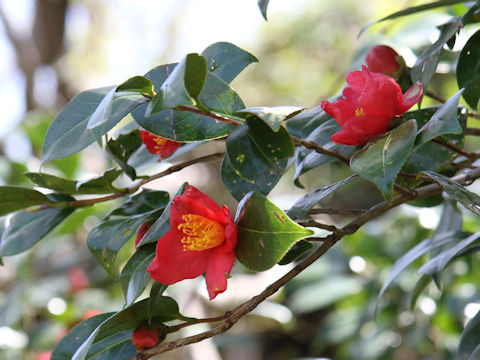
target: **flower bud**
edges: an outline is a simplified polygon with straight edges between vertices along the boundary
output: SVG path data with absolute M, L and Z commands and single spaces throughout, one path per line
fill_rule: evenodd
M 404 62 L 402 58 L 395 50 L 388 46 L 384 45 L 378 45 L 371 48 L 368 52 L 366 56 L 366 62 L 368 69 L 372 72 L 376 72 L 395 77 L 404 64 Z
M 157 345 L 161 339 L 160 338 L 158 329 L 150 329 L 139 327 L 132 333 L 132 342 L 139 353 L 145 350 L 153 347 Z
M 88 278 L 85 272 L 81 267 L 77 266 L 72 266 L 68 271 L 68 276 L 70 284 L 71 290 L 73 292 L 77 292 L 90 286 L 90 283 Z
M 135 248 L 137 249 L 139 243 L 143 237 L 149 229 L 151 225 L 151 222 L 144 222 L 139 228 L 135 242 Z

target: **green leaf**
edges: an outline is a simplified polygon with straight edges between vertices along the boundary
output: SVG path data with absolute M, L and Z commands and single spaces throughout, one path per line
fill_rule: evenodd
M 119 359 L 133 357 L 138 353 L 132 342 L 132 330 L 128 330 L 114 335 L 108 338 L 93 344 L 88 353 L 88 358 L 94 360 L 106 360 Z
M 118 177 L 123 171 L 116 169 L 109 169 L 101 176 L 92 179 L 88 179 L 83 181 L 78 181 L 76 185 L 78 193 L 89 194 L 95 194 L 110 193 L 118 191 L 112 184 Z
M 300 240 L 291 247 L 288 251 L 278 263 L 280 265 L 285 265 L 290 263 L 308 251 L 312 249 L 314 245 L 310 242 L 305 240 Z
M 87 125 L 90 118 L 109 91 L 112 91 L 112 87 L 105 87 L 103 88 L 95 89 L 82 92 L 69 101 L 67 104 L 54 119 L 47 132 L 43 143 L 41 159 L 42 163 L 49 161 L 63 158 L 78 152 L 94 142 L 112 128 L 131 111 L 143 103 L 147 101 L 143 96 L 135 93 L 116 93 L 111 104 L 111 113 L 107 121 L 90 130 L 87 129 Z
M 111 312 L 109 313 L 105 313 L 94 316 L 87 319 L 78 324 L 69 331 L 56 345 L 51 356 L 51 360 L 71 360 L 74 353 L 86 340 L 95 330 L 96 328 L 115 313 Z
M 463 48 L 459 57 L 456 70 L 457 82 L 460 88 L 464 88 L 463 97 L 470 107 L 475 110 L 479 109 L 480 91 L 480 29 L 473 35 L 472 35 Z
M 439 27 L 440 31 L 440 35 L 436 42 L 426 49 L 417 60 L 410 72 L 412 81 L 415 82 L 420 81 L 424 89 L 426 89 L 437 67 L 439 60 L 439 55 L 443 52 L 444 46 L 462 27 L 462 18 L 455 18 Z
M 431 275 L 434 279 L 438 279 L 438 275 L 440 274 L 450 261 L 460 253 L 467 247 L 480 239 L 480 233 L 476 233 L 457 243 L 455 245 L 444 250 L 430 260 L 420 268 L 418 272 L 421 274 L 426 274 Z
M 350 160 L 350 165 L 353 171 L 375 184 L 379 189 L 387 201 L 391 203 L 393 196 L 393 185 L 398 173 L 407 159 L 413 146 L 417 130 L 417 126 L 415 120 L 409 120 L 396 128 L 366 144 L 363 148 L 355 153 Z
M 151 97 L 155 96 L 154 85 L 152 81 L 145 77 L 141 76 L 134 76 L 123 83 L 117 87 L 117 92 L 123 91 L 140 93 L 142 95 L 147 97 Z
M 69 216 L 75 209 L 74 207 L 62 208 L 64 207 L 55 207 L 31 212 L 25 211 L 21 211 L 17 213 L 12 217 L 9 225 L 1 235 L 0 244 L 0 256 L 9 256 L 21 253 L 32 247 L 55 227 Z M 69 196 L 54 194 L 49 195 L 52 201 L 72 201 L 76 199 Z
M 263 195 L 255 192 L 251 192 L 240 202 L 237 212 L 236 218 L 238 233 L 238 242 L 236 248 L 236 255 L 240 262 L 248 268 L 257 271 L 263 271 L 270 268 L 279 262 L 296 242 L 304 238 L 311 236 L 314 232 L 299 225 L 293 222 L 284 212 L 271 202 Z
M 166 64 L 158 66 L 152 69 L 144 75 L 145 77 L 146 78 L 152 81 L 156 90 L 159 90 L 178 64 L 176 63 L 172 63 L 170 64 Z M 147 105 L 142 106 L 146 108 Z
M 206 65 L 206 60 L 201 56 L 192 52 L 186 56 L 175 68 L 162 85 L 157 94 L 148 105 L 146 112 L 147 116 L 155 115 L 167 109 L 173 108 L 180 105 L 189 105 L 193 106 L 197 105 L 198 98 L 204 86 L 207 72 Z
M 131 216 L 152 211 L 157 209 L 164 208 L 168 205 L 169 201 L 169 194 L 164 191 L 158 191 L 145 189 L 140 193 L 131 197 L 122 205 L 112 210 L 106 217 L 107 218 L 114 216 Z
M 452 242 L 456 240 L 457 232 L 446 232 L 424 240 L 415 246 L 397 260 L 393 266 L 378 295 L 377 302 L 386 290 L 399 274 L 417 259 L 419 258 L 428 252 Z
M 258 117 L 268 125 L 273 131 L 278 132 L 280 129 L 283 122 L 292 117 L 300 113 L 305 108 L 294 106 L 279 106 L 275 107 L 256 107 L 239 110 L 234 114 L 238 115 L 243 116 L 247 119 L 253 117 Z
M 120 275 L 120 283 L 125 300 L 125 306 L 130 306 L 142 293 L 145 289 L 150 279 L 150 277 L 146 270 L 155 256 L 155 245 L 151 244 L 152 245 L 143 246 L 138 249 L 129 260 L 123 269 Z
M 290 136 L 284 127 L 277 132 L 272 131 L 263 121 L 255 117 L 247 120 L 247 125 L 237 127 L 230 135 L 227 140 L 226 147 L 228 158 L 232 167 L 238 175 L 248 181 L 253 182 L 258 176 L 266 171 L 272 166 L 274 162 L 285 159 L 294 154 L 294 148 Z
M 410 306 L 410 310 L 414 310 L 415 306 L 416 303 L 423 290 L 431 283 L 432 279 L 432 277 L 427 275 L 422 275 L 415 285 L 415 286 L 411 293 Z
M 47 196 L 35 190 L 31 189 L 12 186 L 0 186 L 0 215 L 4 215 L 21 209 L 27 208 L 31 206 L 45 204 L 47 205 L 52 203 Z
M 91 130 L 107 122 L 112 114 L 112 110 L 113 100 L 115 96 L 117 89 L 116 87 L 112 87 L 107 93 L 95 110 L 91 115 L 87 123 L 87 130 Z M 99 133 L 96 137 L 96 140 L 99 141 L 101 136 Z M 95 131 L 93 134 L 95 135 Z
M 478 335 L 480 332 L 480 312 L 478 312 L 467 324 L 461 336 L 455 360 L 476 360 L 480 359 L 480 345 L 478 339 Z
M 253 62 L 258 62 L 257 58 L 251 54 L 232 44 L 227 42 L 217 42 L 207 47 L 201 54 L 206 60 L 207 70 L 213 73 L 227 83 L 229 83 L 248 65 Z
M 417 144 L 423 144 L 437 137 L 447 134 L 459 134 L 463 132 L 463 130 L 457 118 L 457 108 L 459 99 L 463 91 L 463 89 L 459 91 L 446 102 L 435 112 L 431 118 L 419 131 L 416 140 Z
M 88 331 L 81 332 L 74 338 L 76 342 L 71 342 L 79 345 L 75 347 L 71 346 L 68 359 L 77 360 L 91 359 L 94 360 L 100 359 L 97 356 L 99 350 L 105 350 L 104 345 L 112 343 L 122 347 L 124 337 L 121 334 L 134 329 L 138 326 L 147 323 L 147 316 L 149 299 L 144 299 L 122 310 L 117 313 L 101 314 L 86 320 L 75 327 L 74 329 L 82 327 L 88 328 Z M 178 320 L 191 321 L 196 319 L 183 316 L 179 311 L 178 304 L 170 297 L 163 296 L 158 298 L 153 308 L 152 321 L 158 324 L 178 319 Z M 86 323 L 91 319 L 95 319 L 95 321 L 91 320 L 91 323 Z M 63 360 L 63 357 L 59 357 L 58 360 Z M 70 333 L 66 335 L 70 338 Z M 100 358 L 105 360 L 109 358 Z M 66 351 L 69 348 L 65 347 Z
M 95 258 L 104 268 L 109 275 L 116 279 L 118 274 L 118 270 L 115 262 L 118 252 L 135 233 L 141 224 L 161 214 L 164 209 L 160 209 L 149 212 L 119 219 L 105 221 L 96 226 L 89 234 L 87 238 L 87 244 L 89 249 Z
M 142 143 L 139 130 L 135 129 L 127 134 L 123 134 L 119 135 L 116 139 L 111 139 L 107 141 L 106 148 L 107 151 L 113 159 L 132 180 L 136 180 L 136 173 L 135 169 L 131 166 L 126 163 L 130 157 L 143 143 Z
M 290 134 L 300 138 L 305 139 L 315 130 L 324 123 L 330 120 L 332 120 L 336 123 L 334 119 L 330 115 L 326 114 L 320 106 L 316 106 L 316 107 L 300 113 L 291 118 L 287 119 L 286 126 Z M 338 130 L 341 130 L 341 128 L 338 124 Z
M 439 1 L 436 1 L 429 3 L 417 6 L 407 8 L 391 14 L 385 17 L 378 20 L 372 22 L 364 26 L 361 30 L 358 36 L 359 36 L 369 27 L 377 23 L 392 19 L 409 15 L 440 7 L 457 4 L 458 3 L 464 2 L 464 0 L 443 0 Z
M 269 0 L 258 0 L 258 5 L 263 16 L 266 21 L 267 19 L 267 10 L 269 2 Z
M 157 302 L 161 298 L 163 293 L 164 293 L 168 286 L 159 282 L 155 281 L 154 281 L 150 290 L 150 293 L 148 298 L 147 311 L 147 324 L 151 324 L 152 317 L 153 317 L 155 313 L 154 309 Z
M 460 203 L 466 208 L 476 214 L 480 216 L 480 196 L 468 190 L 463 186 L 457 182 L 452 180 L 445 176 L 432 171 L 426 171 L 421 172 L 438 183 L 449 196 Z
M 138 245 L 139 247 L 144 245 L 148 243 L 155 242 L 164 235 L 170 230 L 170 223 L 169 225 L 170 217 L 170 206 L 176 196 L 183 194 L 188 183 L 184 182 L 179 188 L 172 199 L 168 203 L 165 207 L 163 212 L 159 218 L 152 224 L 141 240 Z
M 61 193 L 66 194 L 73 194 L 78 193 L 76 187 L 77 181 L 63 178 L 54 175 L 42 173 L 36 173 L 31 172 L 23 174 L 31 181 L 41 187 L 54 190 Z
M 223 183 L 235 199 L 239 201 L 250 191 L 255 191 L 267 195 L 274 187 L 278 182 L 284 173 L 287 164 L 287 160 L 282 160 L 274 162 L 270 167 L 256 177 L 253 182 L 247 181 L 239 176 L 231 165 L 226 155 L 222 161 L 221 170 L 221 175 Z
M 310 210 L 322 200 L 343 185 L 358 177 L 357 173 L 353 175 L 338 182 L 315 190 L 309 193 L 298 200 L 294 204 L 287 213 L 288 216 L 293 219 L 305 218 Z
M 233 128 L 233 126 L 216 120 L 204 115 L 183 111 L 178 111 L 169 109 L 152 116 L 146 117 L 145 112 L 146 106 L 142 106 L 135 110 L 132 114 L 136 122 L 145 129 L 159 136 L 172 140 L 182 142 L 188 142 L 220 138 L 228 135 Z M 231 114 L 245 107 L 239 96 L 232 90 L 228 84 L 212 73 L 208 72 L 205 84 L 202 92 L 199 97 L 199 101 L 208 109 L 224 114 Z

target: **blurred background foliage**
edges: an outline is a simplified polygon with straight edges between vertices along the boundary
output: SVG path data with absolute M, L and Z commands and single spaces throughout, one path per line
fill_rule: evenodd
M 359 68 L 369 47 L 378 43 L 392 45 L 411 66 L 419 53 L 436 39 L 436 26 L 466 10 L 461 4 L 373 26 L 357 39 L 358 32 L 365 24 L 402 8 L 425 2 L 413 1 L 297 0 L 293 2 L 271 0 L 268 24 L 263 21 L 253 0 L 164 1 L 88 0 L 2 0 L 0 4 L 0 40 L 1 58 L 0 110 L 3 116 L 0 131 L 0 183 L 32 186 L 23 175 L 26 171 L 38 171 L 41 146 L 46 130 L 54 115 L 77 91 L 118 83 L 134 75 L 144 73 L 156 65 L 176 61 L 188 52 L 198 52 L 214 41 L 230 41 L 254 54 L 260 62 L 249 67 L 233 84 L 248 106 L 296 105 L 310 107 L 338 94 L 349 71 Z M 275 360 L 308 358 L 353 359 L 450 359 L 455 352 L 463 326 L 480 308 L 478 253 L 455 262 L 443 273 L 441 289 L 430 283 L 411 307 L 411 294 L 421 276 L 416 272 L 425 259 L 417 260 L 401 274 L 379 300 L 377 295 L 394 262 L 422 239 L 430 235 L 438 223 L 442 209 L 402 206 L 341 241 L 335 248 L 224 335 L 160 356 L 166 359 L 258 359 Z M 113 282 L 94 260 L 85 246 L 86 235 L 115 204 L 106 202 L 77 212 L 29 252 L 4 259 L 0 272 L 0 359 L 48 359 L 48 352 L 65 332 L 79 321 L 95 312 L 121 309 L 123 303 L 119 284 Z M 217 314 L 254 295 L 286 271 L 290 265 L 276 267 L 267 273 L 253 274 L 236 264 L 226 293 L 213 302 L 207 301 L 201 281 L 191 280 L 169 288 L 168 293 L 179 301 L 182 313 L 198 317 Z M 198 165 L 154 183 L 153 187 L 173 193 L 181 181 L 188 181 L 234 209 L 236 205 L 219 180 L 219 162 Z M 327 164 L 303 176 L 301 180 L 306 190 L 293 186 L 293 170 L 285 176 L 269 197 L 285 209 L 305 192 L 345 177 L 348 171 L 344 166 Z M 113 162 L 95 145 L 77 155 L 47 164 L 42 171 L 77 179 L 102 174 Z M 439 96 L 449 97 L 457 90 L 453 65 L 461 47 L 473 30 L 466 28 L 453 51 L 445 52 L 431 86 Z M 363 208 L 380 200 L 378 192 L 365 182 L 357 180 L 328 200 L 336 207 Z M 469 213 L 464 213 L 464 227 L 473 232 L 479 232 L 479 222 Z M 221 143 L 198 147 L 196 155 L 208 153 Z M 146 173 L 169 165 L 163 163 L 144 169 Z M 346 222 L 344 216 L 329 221 Z M 126 253 L 134 252 L 133 241 Z

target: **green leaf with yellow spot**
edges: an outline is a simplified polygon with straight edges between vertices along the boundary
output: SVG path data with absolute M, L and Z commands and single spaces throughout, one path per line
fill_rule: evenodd
M 283 211 L 261 194 L 256 192 L 249 192 L 240 203 L 237 211 L 236 218 L 238 233 L 238 240 L 236 248 L 236 256 L 243 265 L 250 269 L 257 271 L 263 271 L 269 269 L 280 261 L 294 244 L 300 240 L 311 236 L 314 232 L 297 224 L 290 219 Z
M 256 117 L 247 119 L 246 126 L 240 126 L 231 133 L 227 140 L 226 147 L 228 159 L 236 174 L 247 181 L 254 182 L 260 174 L 265 173 L 268 169 L 273 167 L 274 163 L 282 160 L 294 155 L 294 148 L 289 134 L 283 126 L 278 132 L 275 132 L 259 118 Z

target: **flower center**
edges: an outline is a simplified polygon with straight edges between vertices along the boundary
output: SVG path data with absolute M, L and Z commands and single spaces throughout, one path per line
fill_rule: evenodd
M 224 227 L 217 222 L 198 215 L 190 214 L 182 215 L 182 218 L 185 222 L 178 225 L 177 228 L 183 232 L 186 236 L 181 239 L 183 246 L 183 251 L 201 251 L 215 247 L 223 243 L 225 237 L 224 232 Z
M 158 153 L 162 151 L 163 147 L 164 147 L 167 140 L 161 137 L 153 137 L 153 141 L 155 142 L 154 148 Z
M 365 115 L 365 111 L 364 111 L 363 107 L 360 107 L 356 109 L 355 112 L 355 116 L 363 116 Z

